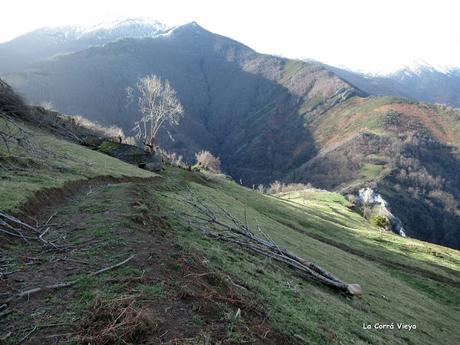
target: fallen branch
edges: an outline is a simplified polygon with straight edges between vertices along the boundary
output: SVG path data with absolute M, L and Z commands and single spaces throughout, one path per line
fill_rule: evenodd
M 42 232 L 38 229 L 42 227 L 35 227 L 24 222 L 15 217 L 0 211 L 0 234 L 7 235 L 11 237 L 19 238 L 26 242 L 26 243 L 30 244 L 30 241 L 39 241 L 45 246 L 51 247 L 54 250 L 62 250 L 66 248 L 65 246 L 59 246 L 51 241 L 45 239 L 44 237 L 48 232 L 51 229 L 48 227 Z M 45 226 L 47 225 L 54 215 L 52 215 L 44 225 Z
M 305 276 L 309 276 L 326 285 L 337 290 L 344 292 L 349 295 L 362 295 L 362 290 L 359 284 L 349 284 L 342 281 L 316 264 L 307 261 L 291 252 L 285 248 L 281 248 L 270 236 L 262 231 L 258 222 L 257 227 L 263 238 L 256 236 L 254 232 L 248 227 L 246 210 L 244 214 L 244 222 L 241 221 L 226 209 L 218 205 L 216 205 L 224 216 L 224 220 L 220 219 L 216 213 L 202 201 L 192 194 L 190 189 L 190 197 L 182 201 L 194 208 L 197 213 L 193 215 L 187 214 L 189 217 L 193 218 L 198 225 L 212 225 L 220 229 L 220 232 L 210 231 L 208 227 L 201 230 L 207 235 L 216 239 L 238 245 L 243 248 L 270 258 L 283 263 Z
M 19 340 L 17 344 L 21 344 L 25 341 L 37 330 L 37 326 L 34 326 L 23 338 Z
M 8 220 L 18 224 L 35 232 L 40 232 L 35 228 L 33 227 L 28 224 L 23 222 L 17 218 L 13 216 L 7 214 L 3 212 L 0 212 L 0 217 Z
M 5 111 L 5 109 L 1 109 L 2 105 L 0 101 L 0 145 L 4 145 L 7 153 L 11 153 L 11 147 L 19 148 L 19 149 L 30 156 L 36 158 L 44 156 L 45 152 L 41 147 L 39 143 L 35 140 L 34 135 L 21 124 L 22 122 L 14 112 Z M 0 87 L 0 94 L 1 92 L 1 85 Z
M 77 325 L 70 323 L 56 323 L 52 324 L 48 324 L 36 325 L 29 330 L 30 331 L 26 333 L 22 339 L 17 342 L 18 345 L 24 342 L 29 338 L 30 338 L 32 334 L 33 334 L 37 331 L 44 328 L 63 327 L 63 326 L 68 327 L 74 327 Z
M 112 270 L 121 266 L 133 259 L 135 255 L 131 255 L 131 256 L 121 262 L 116 264 L 99 270 L 73 280 L 68 282 L 63 282 L 42 287 L 38 287 L 26 290 L 18 293 L 12 296 L 6 300 L 2 302 L 5 305 L 9 305 L 13 302 L 15 302 L 25 297 L 29 297 L 31 295 L 42 291 L 53 290 L 70 287 L 76 284 L 84 278 L 94 277 L 107 271 Z
M 48 226 L 50 222 L 57 214 L 57 212 L 54 212 L 43 225 L 40 226 L 40 228 L 43 228 Z

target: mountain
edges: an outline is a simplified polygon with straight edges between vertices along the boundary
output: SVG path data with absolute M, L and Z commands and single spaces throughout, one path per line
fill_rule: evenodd
M 20 36 L 6 43 L 0 44 L 0 74 L 17 72 L 38 61 L 48 59 L 60 54 L 66 54 L 82 50 L 92 46 L 96 46 L 115 41 L 119 39 L 128 38 L 137 38 L 152 37 L 165 32 L 168 28 L 164 25 L 154 20 L 146 19 L 125 19 L 107 23 L 103 23 L 87 28 L 77 27 L 73 26 L 50 28 L 42 28 Z
M 164 147 L 182 154 L 188 160 L 192 160 L 196 151 L 206 148 L 221 156 L 226 170 L 237 179 L 242 179 L 245 184 L 266 183 L 281 176 L 315 155 L 316 149 L 308 129 L 304 125 L 304 114 L 317 114 L 354 95 L 363 93 L 317 64 L 311 64 L 260 54 L 238 42 L 209 32 L 195 23 L 189 23 L 157 37 L 138 40 L 132 39 L 123 40 L 38 63 L 20 73 L 7 76 L 7 80 L 33 103 L 50 102 L 63 113 L 81 114 L 104 124 L 116 124 L 129 133 L 138 115 L 135 104 L 127 105 L 126 88 L 134 85 L 139 77 L 153 73 L 169 80 L 176 90 L 185 110 L 184 120 L 176 127 L 165 128 L 160 134 L 159 140 Z
M 388 210 L 392 229 L 413 237 L 460 249 L 460 184 L 458 146 L 460 142 L 460 112 L 447 106 L 419 103 L 406 98 L 369 96 L 367 86 L 320 63 L 292 60 L 258 53 L 237 41 L 209 32 L 194 22 L 142 39 L 123 39 L 38 62 L 18 73 L 9 74 L 6 79 L 33 103 L 50 102 L 63 113 L 82 114 L 103 124 L 121 126 L 128 134 L 138 116 L 135 104 L 127 104 L 125 88 L 135 85 L 137 79 L 148 74 L 156 74 L 170 81 L 185 109 L 185 115 L 179 126 L 162 128 L 159 137 L 160 146 L 182 155 L 191 163 L 197 150 L 208 149 L 221 158 L 224 170 L 236 180 L 248 186 L 275 181 L 311 183 L 316 187 L 339 191 L 355 198 L 364 188 L 370 188 L 385 201 L 380 207 L 361 207 L 359 211 L 370 218 Z
M 387 75 L 369 75 L 335 67 L 324 65 L 330 70 L 352 84 L 372 95 L 385 96 L 397 96 L 419 101 L 446 104 L 455 107 L 460 107 L 460 69 L 456 68 L 438 68 L 425 64 L 418 63 L 411 66 L 406 67 Z
M 458 152 L 460 141 L 460 111 L 441 105 L 428 105 L 392 97 L 375 97 L 353 98 L 323 115 L 321 119 L 312 125 L 315 141 L 322 148 L 315 157 L 289 173 L 283 180 L 291 182 L 308 182 L 326 189 L 340 191 L 344 194 L 352 193 L 366 186 L 378 191 L 404 226 L 404 231 L 407 235 L 429 241 L 459 248 L 460 195 L 458 186 L 460 182 L 460 156 Z

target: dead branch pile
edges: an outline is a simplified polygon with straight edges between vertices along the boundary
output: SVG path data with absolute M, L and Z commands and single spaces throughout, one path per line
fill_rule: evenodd
M 310 277 L 330 287 L 343 292 L 349 295 L 362 295 L 362 290 L 359 284 L 349 284 L 342 281 L 316 264 L 307 261 L 286 249 L 279 246 L 273 241 L 269 235 L 263 232 L 257 222 L 257 230 L 263 237 L 258 237 L 248 225 L 245 208 L 244 222 L 240 220 L 224 208 L 217 205 L 223 215 L 222 219 L 207 205 L 190 191 L 190 196 L 183 201 L 194 208 L 197 214 L 187 214 L 193 222 L 199 225 L 212 225 L 216 231 L 213 231 L 208 227 L 202 229 L 205 234 L 219 240 L 235 244 L 243 248 L 270 258 L 283 263 L 302 275 Z
M 56 244 L 52 241 L 45 239 L 45 236 L 51 228 L 45 226 L 51 221 L 51 216 L 46 223 L 40 227 L 35 227 L 28 224 L 22 221 L 15 217 L 4 212 L 0 212 L 0 235 L 17 238 L 21 239 L 27 243 L 29 243 L 32 241 L 40 242 L 43 246 L 58 250 L 65 248 Z
M 21 291 L 15 294 L 0 302 L 0 317 L 7 315 L 11 312 L 8 308 L 12 303 L 20 300 L 27 297 L 28 298 L 32 295 L 40 292 L 57 290 L 74 286 L 84 278 L 94 277 L 108 271 L 119 267 L 125 264 L 134 258 L 135 255 L 131 255 L 131 256 L 124 260 L 111 266 L 103 268 L 97 271 L 90 273 L 86 275 L 67 282 L 62 282 L 54 284 L 41 287 L 37 287 Z
M 83 332 L 76 338 L 83 343 L 96 345 L 115 344 L 122 343 L 124 344 L 131 343 L 147 332 L 155 332 L 159 326 L 158 318 L 154 316 L 150 310 L 141 308 L 137 304 L 136 296 L 127 296 L 111 300 L 105 300 L 97 299 L 89 312 Z
M 6 148 L 9 152 L 11 145 L 17 145 L 23 147 L 28 151 L 35 149 L 33 144 L 29 139 L 30 136 L 24 128 L 17 123 L 16 119 L 24 120 L 28 118 L 30 114 L 30 109 L 16 93 L 13 90 L 10 86 L 0 79 L 0 141 Z
M 7 83 L 0 79 L 0 113 L 8 114 L 16 118 L 21 118 L 23 119 L 28 116 L 30 109 L 23 101 L 14 91 Z
M 19 147 L 27 153 L 33 156 L 42 157 L 44 153 L 40 146 L 34 139 L 32 134 L 16 120 L 11 116 L 1 111 L 0 112 L 0 144 L 4 145 L 6 149 L 5 151 L 10 152 L 12 147 Z

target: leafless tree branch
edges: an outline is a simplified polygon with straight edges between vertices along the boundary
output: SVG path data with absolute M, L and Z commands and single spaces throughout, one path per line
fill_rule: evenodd
M 263 232 L 259 224 L 257 223 L 258 231 L 262 234 L 263 238 L 256 235 L 248 225 L 246 211 L 245 212 L 245 222 L 241 221 L 220 205 L 216 205 L 223 215 L 223 217 L 219 217 L 216 212 L 208 206 L 190 190 L 189 196 L 182 201 L 192 207 L 198 213 L 188 216 L 195 219 L 197 225 L 201 225 L 203 232 L 207 235 L 222 241 L 235 244 L 253 252 L 260 254 L 287 265 L 303 276 L 307 276 L 315 279 L 325 285 L 350 295 L 362 295 L 362 290 L 359 284 L 349 284 L 342 281 L 319 266 L 296 255 L 287 249 L 281 247 L 268 235 Z M 211 231 L 210 224 L 217 231 Z

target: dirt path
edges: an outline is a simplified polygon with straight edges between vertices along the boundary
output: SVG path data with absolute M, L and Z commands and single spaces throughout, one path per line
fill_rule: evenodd
M 36 287 L 79 279 L 76 285 L 68 288 L 38 293 L 14 303 L 9 309 L 10 313 L 0 318 L 0 336 L 5 344 L 62 344 L 66 343 L 101 344 L 290 344 L 294 342 L 273 331 L 269 326 L 261 303 L 251 289 L 223 272 L 210 272 L 206 266 L 206 258 L 185 250 L 177 244 L 175 232 L 161 215 L 154 196 L 147 191 L 143 183 L 130 181 L 122 183 L 101 183 L 85 188 L 77 195 L 62 194 L 61 200 L 54 199 L 52 205 L 61 204 L 57 207 L 41 207 L 37 221 L 39 225 L 48 222 L 47 240 L 72 247 L 62 251 L 46 250 L 37 244 L 27 244 L 18 241 L 0 244 L 2 251 L 0 262 L 5 271 L 13 272 L 0 280 L 0 301 L 11 294 Z M 94 277 L 87 277 L 88 273 L 110 266 L 127 258 L 135 254 L 133 259 L 123 266 Z

